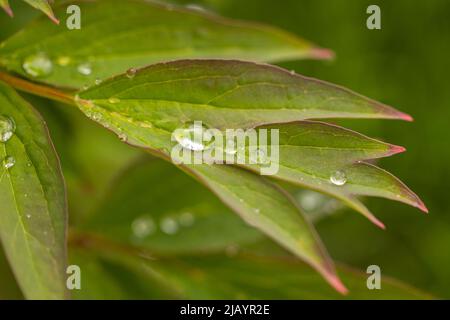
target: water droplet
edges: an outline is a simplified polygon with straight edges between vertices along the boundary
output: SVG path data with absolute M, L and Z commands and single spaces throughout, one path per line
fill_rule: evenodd
M 194 151 L 201 151 L 209 149 L 213 147 L 214 143 L 212 134 L 207 127 L 200 122 L 197 121 L 192 124 L 187 124 L 182 128 L 174 131 L 173 135 L 176 140 L 183 148 Z
M 97 79 L 96 78 L 94 82 L 97 86 L 98 85 L 102 83 L 102 80 L 98 78 Z
M 118 135 L 119 139 L 123 142 L 127 142 L 128 141 L 128 137 L 127 134 L 123 133 L 121 133 Z
M 3 165 L 5 169 L 7 169 L 11 168 L 15 165 L 16 161 L 14 157 L 10 156 L 7 156 L 3 161 Z
M 179 227 L 177 222 L 175 219 L 168 217 L 164 218 L 163 218 L 160 223 L 160 229 L 165 233 L 169 235 L 171 235 L 175 234 L 178 230 Z
M 108 102 L 112 104 L 116 104 L 120 102 L 120 99 L 116 97 L 110 97 L 108 100 Z
M 257 215 L 258 214 L 260 213 L 260 209 L 259 208 L 255 208 L 254 211 Z
M 101 114 L 97 112 L 94 112 L 91 114 L 91 118 L 95 121 L 100 121 L 102 118 L 102 114 Z
M 188 4 L 184 6 L 186 7 L 186 8 L 191 10 L 203 12 L 207 12 L 207 10 L 201 6 L 196 4 Z
M 189 212 L 184 212 L 179 216 L 178 220 L 180 224 L 180 225 L 188 227 L 188 226 L 192 226 L 195 221 L 195 218 L 193 214 Z
M 136 68 L 131 68 L 126 71 L 126 76 L 131 79 L 132 78 L 134 78 L 135 74 L 136 76 L 137 70 Z
M 0 142 L 7 142 L 13 135 L 15 131 L 16 127 L 14 121 L 10 118 L 9 117 L 0 115 Z
M 225 252 L 227 256 L 231 257 L 236 256 L 239 252 L 240 249 L 238 245 L 231 244 L 233 245 L 229 245 L 225 248 Z
M 155 232 L 156 228 L 156 226 L 153 220 L 150 216 L 145 215 L 135 219 L 132 223 L 131 227 L 132 229 L 133 235 L 138 238 L 144 238 L 150 235 Z
M 337 186 L 341 186 L 345 184 L 347 182 L 347 178 L 345 172 L 341 170 L 338 170 L 331 175 L 330 178 L 331 183 Z
M 322 206 L 323 206 L 326 199 L 322 194 L 316 192 L 305 190 L 303 190 L 298 193 L 297 198 L 302 208 L 306 211 L 312 211 L 317 210 Z
M 79 65 L 78 64 L 77 71 L 81 74 L 87 76 L 91 74 L 92 72 L 92 68 L 90 63 L 83 63 Z
M 46 54 L 42 53 L 37 53 L 39 54 L 34 54 L 27 57 L 24 59 L 22 66 L 26 73 L 34 77 L 43 77 L 47 76 L 52 72 L 53 68 L 53 64 Z
M 295 75 L 296 74 L 295 70 L 291 70 L 290 73 L 290 74 Z
M 61 56 L 56 59 L 56 63 L 61 66 L 66 66 L 70 64 L 71 60 L 72 59 L 68 56 Z
M 31 218 L 31 214 L 26 214 L 26 218 L 30 219 Z

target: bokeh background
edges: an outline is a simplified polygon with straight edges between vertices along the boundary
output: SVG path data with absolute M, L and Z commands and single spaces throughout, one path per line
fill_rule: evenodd
M 280 27 L 335 51 L 337 60 L 330 62 L 308 61 L 288 62 L 280 65 L 304 75 L 315 77 L 345 86 L 355 91 L 393 106 L 412 115 L 416 121 L 411 123 L 381 120 L 352 120 L 339 123 L 358 131 L 407 148 L 407 152 L 381 161 L 381 165 L 400 178 L 424 200 L 430 212 L 427 216 L 413 208 L 387 200 L 367 199 L 367 206 L 388 226 L 386 231 L 379 230 L 351 210 L 342 210 L 317 222 L 317 228 L 333 259 L 362 270 L 373 264 L 380 265 L 383 275 L 392 276 L 441 298 L 450 298 L 450 136 L 449 132 L 450 120 L 450 2 L 446 0 L 411 1 L 405 0 L 366 1 L 357 0 L 205 0 L 194 3 L 229 17 L 263 22 Z M 63 162 L 70 163 L 64 169 L 69 188 L 80 166 L 88 175 L 97 176 L 85 190 L 107 181 L 113 168 L 137 153 L 114 146 L 114 157 L 108 154 L 90 160 L 102 165 L 89 167 L 86 160 L 64 161 L 74 156 L 76 150 L 63 150 L 68 133 L 77 141 L 87 141 L 93 127 L 78 133 L 62 132 L 65 126 L 63 112 L 49 110 L 40 99 L 34 99 L 35 105 L 44 113 Z M 0 41 L 11 34 L 38 13 L 26 6 L 18 3 L 15 7 L 16 18 L 12 20 L 0 12 Z M 366 7 L 371 4 L 380 5 L 382 15 L 382 30 L 368 30 L 366 26 Z M 93 154 L 97 144 L 83 144 L 84 158 L 89 159 L 90 149 Z M 21 295 L 11 283 L 0 283 L 2 287 L 10 286 L 8 297 Z M 74 203 L 74 211 L 85 212 L 90 203 Z M 8 268 L 0 257 L 0 272 L 7 274 Z M 104 144 L 112 143 L 107 136 Z M 182 4 L 195 2 L 180 0 Z M 72 222 L 80 217 L 74 216 Z

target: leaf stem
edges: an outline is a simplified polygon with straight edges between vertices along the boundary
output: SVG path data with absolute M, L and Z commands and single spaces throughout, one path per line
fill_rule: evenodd
M 72 105 L 75 105 L 75 99 L 73 95 L 67 92 L 61 91 L 57 89 L 47 86 L 34 83 L 11 75 L 4 72 L 0 71 L 0 80 L 10 85 L 16 89 L 29 93 L 53 100 Z

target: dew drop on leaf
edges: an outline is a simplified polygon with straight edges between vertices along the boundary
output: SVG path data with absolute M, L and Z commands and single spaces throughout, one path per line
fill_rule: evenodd
M 43 77 L 47 76 L 52 73 L 53 67 L 53 63 L 45 53 L 38 53 L 29 56 L 24 59 L 22 66 L 26 73 L 33 77 Z
M 175 219 L 168 217 L 164 218 L 160 221 L 160 229 L 165 233 L 169 235 L 173 235 L 173 234 L 177 233 L 179 227 L 177 222 Z
M 123 133 L 121 133 L 118 135 L 119 139 L 123 142 L 127 142 L 128 141 L 128 137 L 127 134 Z
M 178 220 L 181 226 L 185 226 L 186 227 L 191 226 L 194 224 L 195 220 L 195 218 L 193 214 L 189 212 L 184 212 L 179 216 Z
M 156 231 L 156 226 L 153 220 L 150 216 L 146 215 L 145 215 L 135 219 L 132 223 L 131 227 L 132 229 L 133 235 L 138 238 L 144 238 L 152 234 Z
M 15 123 L 11 118 L 6 116 L 0 115 L 0 142 L 6 142 L 14 135 L 15 129 L 16 128 Z
M 3 166 L 5 169 L 9 169 L 13 167 L 14 166 L 16 162 L 15 158 L 11 156 L 7 156 L 3 161 Z
M 330 182 L 335 185 L 338 186 L 343 186 L 347 181 L 347 177 L 344 171 L 340 170 L 335 171 L 330 177 Z
M 87 76 L 91 74 L 92 72 L 92 68 L 90 64 L 91 63 L 83 63 L 79 65 L 78 64 L 77 71 L 81 74 Z
M 128 69 L 126 72 L 126 76 L 131 79 L 132 78 L 134 78 L 135 74 L 136 76 L 137 70 L 138 69 L 132 68 Z
M 173 135 L 175 139 L 183 148 L 194 151 L 201 151 L 209 149 L 214 145 L 213 137 L 211 133 L 206 126 L 204 126 L 201 122 L 197 122 L 187 124 L 182 128 L 175 130 Z

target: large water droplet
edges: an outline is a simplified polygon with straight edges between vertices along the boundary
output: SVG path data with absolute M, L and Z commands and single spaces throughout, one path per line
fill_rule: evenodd
M 160 221 L 160 229 L 165 233 L 169 235 L 171 235 L 175 234 L 178 230 L 179 227 L 177 222 L 175 219 L 168 217 L 164 218 Z
M 10 118 L 9 117 L 0 115 L 0 142 L 7 142 L 14 134 L 16 126 L 15 125 L 14 121 Z
M 131 227 L 132 229 L 133 235 L 138 238 L 144 238 L 150 235 L 155 232 L 156 228 L 156 226 L 153 220 L 150 216 L 145 215 L 135 219 L 132 223 Z
M 11 156 L 7 156 L 3 161 L 3 167 L 6 169 L 12 168 L 15 164 L 16 162 L 15 158 Z
M 347 181 L 347 177 L 344 171 L 340 170 L 335 171 L 330 177 L 330 182 L 335 185 L 338 186 L 343 186 Z
M 90 63 L 83 63 L 79 65 L 78 64 L 77 71 L 81 74 L 87 76 L 91 74 L 92 72 L 92 67 Z
M 192 124 L 186 124 L 183 128 L 175 130 L 173 135 L 176 140 L 183 148 L 194 151 L 201 151 L 209 149 L 214 146 L 213 136 L 206 126 L 205 127 L 202 123 L 197 121 Z
M 134 78 L 135 74 L 136 76 L 137 70 L 136 68 L 131 68 L 126 71 L 126 76 L 131 79 L 132 78 Z
M 186 227 L 191 226 L 194 224 L 195 220 L 195 218 L 193 214 L 189 212 L 184 212 L 179 216 L 178 220 L 180 224 L 181 225 Z
M 22 66 L 26 73 L 34 77 L 43 77 L 47 76 L 52 72 L 53 68 L 53 64 L 52 62 L 45 53 L 39 53 L 28 56 L 24 60 Z

